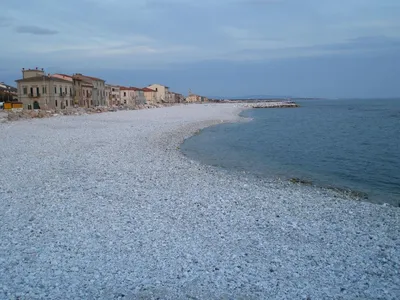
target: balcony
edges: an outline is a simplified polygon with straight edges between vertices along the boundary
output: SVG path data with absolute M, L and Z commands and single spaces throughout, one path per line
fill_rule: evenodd
M 29 93 L 29 95 L 28 93 L 29 98 L 39 98 L 40 97 L 40 93 L 36 94 Z

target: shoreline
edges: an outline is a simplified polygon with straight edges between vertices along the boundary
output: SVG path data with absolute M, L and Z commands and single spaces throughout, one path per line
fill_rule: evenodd
M 297 185 L 310 187 L 327 192 L 334 197 L 346 200 L 371 203 L 377 205 L 390 206 L 388 207 L 399 208 L 400 204 L 396 204 L 385 202 L 382 198 L 370 200 L 370 195 L 366 192 L 362 190 L 358 190 L 350 187 L 346 187 L 329 183 L 318 183 L 314 181 L 311 181 L 309 177 L 292 177 L 288 175 L 274 175 L 272 174 L 266 175 L 259 173 L 254 173 L 250 171 L 239 170 L 234 168 L 227 168 L 232 172 L 244 172 L 250 176 L 265 178 L 268 180 L 285 183 L 289 183 L 293 185 Z M 201 128 L 192 135 L 184 139 L 180 145 L 180 146 L 188 139 L 201 133 L 204 129 L 226 123 L 248 122 L 253 121 L 253 118 L 247 116 L 243 116 L 242 113 L 248 110 L 263 108 L 282 108 L 281 106 L 272 104 L 271 106 L 262 107 L 258 107 L 258 103 L 255 103 L 249 106 L 245 105 L 241 106 L 241 109 L 238 113 L 238 119 L 232 121 L 214 124 Z M 207 162 L 203 162 L 195 158 L 192 158 L 184 153 L 183 152 L 184 157 L 200 162 L 198 163 L 209 165 Z M 288 108 L 299 107 L 301 106 L 288 106 Z M 217 168 L 223 168 L 225 167 L 219 166 Z
M 223 122 L 246 121 L 238 115 L 244 108 L 233 104 L 210 104 L 177 106 L 152 110 L 123 111 L 115 113 L 63 118 L 34 119 L 28 122 L 12 122 L 12 131 L 0 130 L 0 140 L 5 141 L 0 151 L 0 176 L 8 178 L 0 187 L 0 203 L 4 208 L 0 213 L 0 246 L 4 254 L 0 258 L 0 272 L 7 275 L 0 279 L 0 297 L 53 298 L 73 299 L 118 297 L 176 299 L 249 298 L 253 299 L 312 298 L 395 298 L 398 288 L 400 210 L 374 204 L 340 199 L 309 187 L 271 181 L 202 164 L 185 157 L 178 148 L 184 140 L 200 129 Z M 11 123 L 0 124 L 0 129 L 10 127 Z

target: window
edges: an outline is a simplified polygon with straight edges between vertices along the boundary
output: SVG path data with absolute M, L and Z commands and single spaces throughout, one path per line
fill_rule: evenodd
M 57 87 L 55 85 L 54 90 L 55 95 L 57 92 Z
M 66 105 L 68 108 L 68 100 L 66 100 Z
M 124 92 L 124 98 L 126 96 L 126 92 Z M 126 102 L 126 101 L 125 100 L 125 102 Z
M 55 101 L 55 105 L 57 108 L 58 104 L 58 101 L 56 99 Z
M 65 87 L 65 94 L 67 94 L 67 87 Z
M 72 95 L 72 88 L 70 86 L 70 95 Z
M 28 104 L 28 110 L 31 110 L 32 109 L 32 105 L 30 104 Z
M 30 95 L 33 95 L 33 87 L 31 87 L 30 90 Z
M 128 101 L 124 100 L 124 104 L 128 103 L 126 102 Z
M 158 88 L 156 88 L 155 91 L 158 92 Z
M 40 91 L 38 86 L 36 89 L 36 95 L 39 96 L 40 95 Z
M 47 87 L 46 86 L 42 86 L 42 94 L 47 94 Z
M 59 87 L 60 93 L 61 95 L 62 93 L 62 87 L 61 86 Z
M 23 87 L 23 94 L 26 95 L 27 93 L 27 87 Z
M 113 87 L 112 89 L 113 93 L 115 90 Z

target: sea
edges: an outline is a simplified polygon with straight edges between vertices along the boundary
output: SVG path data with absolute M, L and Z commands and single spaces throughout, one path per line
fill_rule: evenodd
M 204 129 L 198 134 L 186 140 L 181 147 L 184 154 L 203 163 L 237 171 L 245 171 L 254 175 L 290 181 L 297 184 L 307 184 L 320 188 L 333 189 L 339 193 L 351 195 L 356 199 L 381 204 L 388 204 L 400 207 L 400 99 L 342 99 L 340 100 L 311 100 L 295 101 L 301 106 L 297 108 L 253 109 L 241 112 L 241 116 L 252 119 L 247 122 L 221 124 Z

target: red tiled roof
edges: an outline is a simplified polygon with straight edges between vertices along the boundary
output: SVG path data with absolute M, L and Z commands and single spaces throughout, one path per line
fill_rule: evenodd
M 147 87 L 143 88 L 142 87 L 142 91 L 147 92 L 154 92 L 156 91 Z
M 105 80 L 98 78 L 85 75 L 78 73 L 76 75 L 75 73 L 73 77 L 80 77 L 89 79 L 99 81 L 105 81 Z
M 60 73 L 56 73 L 51 75 L 58 75 L 71 78 L 73 77 L 70 75 Z
M 136 87 L 122 87 L 121 85 L 120 90 L 129 90 L 138 91 L 142 91 L 144 90 Z

